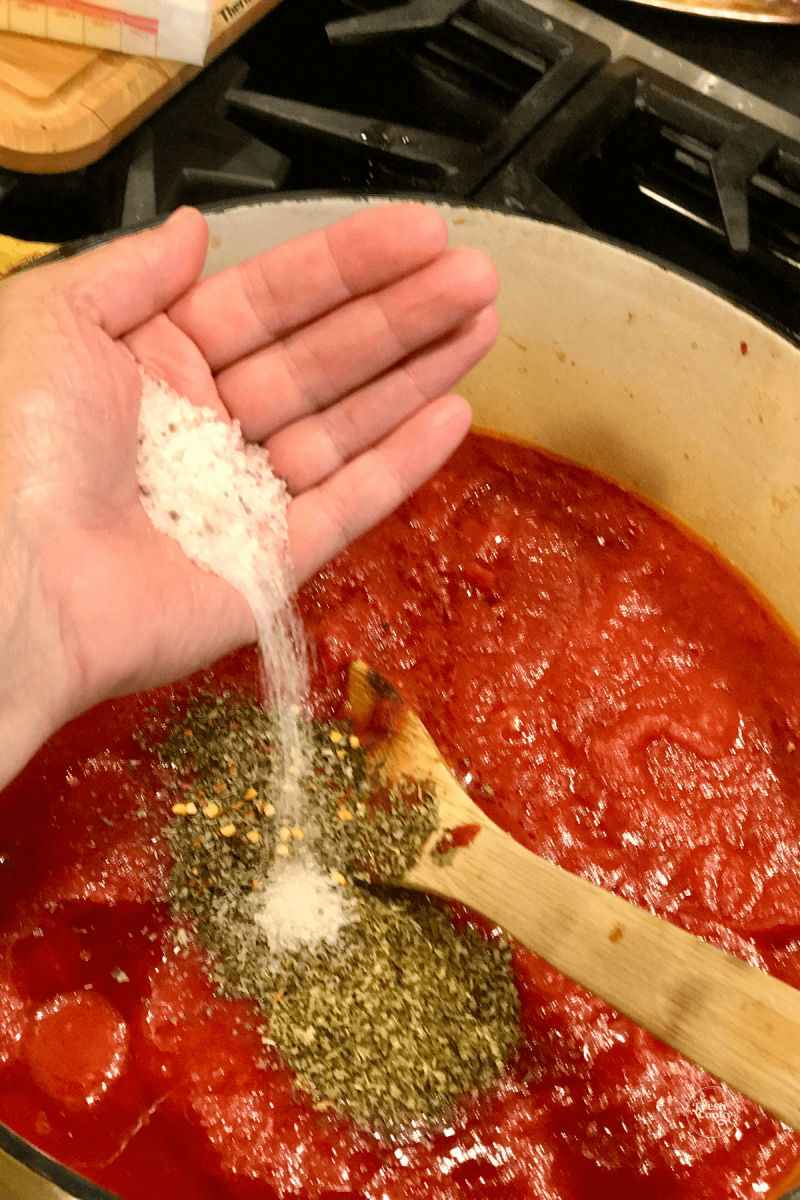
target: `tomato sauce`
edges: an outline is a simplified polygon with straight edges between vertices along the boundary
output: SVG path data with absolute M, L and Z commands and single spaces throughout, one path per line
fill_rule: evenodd
M 485 1200 L 756 1200 L 800 1159 L 800 1139 L 522 949 L 515 953 L 526 1044 L 494 1090 L 459 1107 L 437 1133 L 389 1144 L 353 1123 L 316 1110 L 262 1040 L 254 1007 L 215 996 L 199 946 L 176 951 L 165 896 L 171 859 L 162 832 L 171 805 L 164 774 L 132 738 L 138 726 L 166 727 L 170 702 L 185 703 L 190 683 L 107 703 L 57 734 L 5 793 L 0 824 L 0 1121 L 126 1200 L 455 1200 L 478 1196 Z M 316 577 L 303 591 L 300 605 L 316 652 L 314 696 L 321 717 L 337 709 L 348 661 L 363 657 L 392 681 L 423 720 L 475 799 L 525 846 L 800 987 L 800 652 L 783 630 L 726 564 L 648 506 L 594 474 L 516 445 L 472 435 L 448 465 L 400 510 Z M 253 693 L 258 675 L 249 650 L 225 660 L 193 683 Z

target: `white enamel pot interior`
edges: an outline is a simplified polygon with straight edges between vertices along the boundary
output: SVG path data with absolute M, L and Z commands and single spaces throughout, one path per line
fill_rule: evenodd
M 718 547 L 757 586 L 794 630 L 800 634 L 800 350 L 770 327 L 699 284 L 634 253 L 588 235 L 522 218 L 476 208 L 439 206 L 449 225 L 451 244 L 477 246 L 489 254 L 499 268 L 501 331 L 496 348 L 463 382 L 460 390 L 472 402 L 477 426 L 531 441 L 603 472 L 661 505 Z M 377 201 L 314 196 L 243 205 L 207 213 L 212 237 L 205 273 L 212 273 L 289 238 L 324 225 Z M 3 1200 L 58 1200 L 68 1195 L 93 1200 L 107 1194 L 48 1169 L 52 1183 L 39 1178 L 36 1155 L 22 1168 L 19 1149 L 4 1145 L 0 1130 L 0 1194 Z
M 496 347 L 459 388 L 473 404 L 476 425 L 532 441 L 605 473 L 663 506 L 713 543 L 760 588 L 796 631 L 800 632 L 800 350 L 773 329 L 701 285 L 632 252 L 589 235 L 511 215 L 466 207 L 439 207 L 449 223 L 451 243 L 485 249 L 499 268 L 501 331 Z M 243 206 L 208 215 L 213 239 L 206 270 L 215 271 L 254 252 L 363 208 L 366 202 L 342 198 L 314 198 Z

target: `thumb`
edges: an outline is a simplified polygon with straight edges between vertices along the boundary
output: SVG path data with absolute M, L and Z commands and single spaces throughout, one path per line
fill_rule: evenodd
M 134 329 L 170 305 L 196 282 L 204 264 L 208 238 L 208 229 L 204 218 L 196 209 L 182 208 L 175 211 L 166 222 L 158 227 L 116 239 L 106 245 L 86 251 L 67 261 L 41 268 L 40 282 L 56 287 L 68 296 L 71 305 L 93 319 L 110 337 L 117 338 Z

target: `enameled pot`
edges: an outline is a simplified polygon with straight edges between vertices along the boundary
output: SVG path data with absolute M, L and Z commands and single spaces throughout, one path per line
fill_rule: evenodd
M 702 285 L 622 247 L 579 232 L 488 210 L 442 206 L 454 245 L 472 245 L 487 251 L 499 268 L 501 331 L 495 350 L 464 381 L 461 389 L 473 405 L 477 426 L 529 440 L 607 474 L 662 506 L 713 543 L 763 592 L 794 631 L 800 636 L 800 349 L 775 330 Z M 294 236 L 329 223 L 374 202 L 340 197 L 286 198 L 208 212 L 211 240 L 205 273 L 212 273 Z M 109 1194 L 77 1178 L 0 1128 L 0 1195 L 3 1200 L 110 1200 Z

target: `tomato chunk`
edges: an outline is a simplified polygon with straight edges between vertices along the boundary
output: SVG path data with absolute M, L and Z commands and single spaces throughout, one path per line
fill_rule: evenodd
M 35 1012 L 25 1046 L 25 1059 L 32 1076 L 39 1088 L 70 1112 L 82 1112 L 96 1105 L 125 1071 L 129 1055 L 129 1039 L 127 1025 L 121 1016 L 105 998 L 92 992 L 80 991 L 59 995 Z

